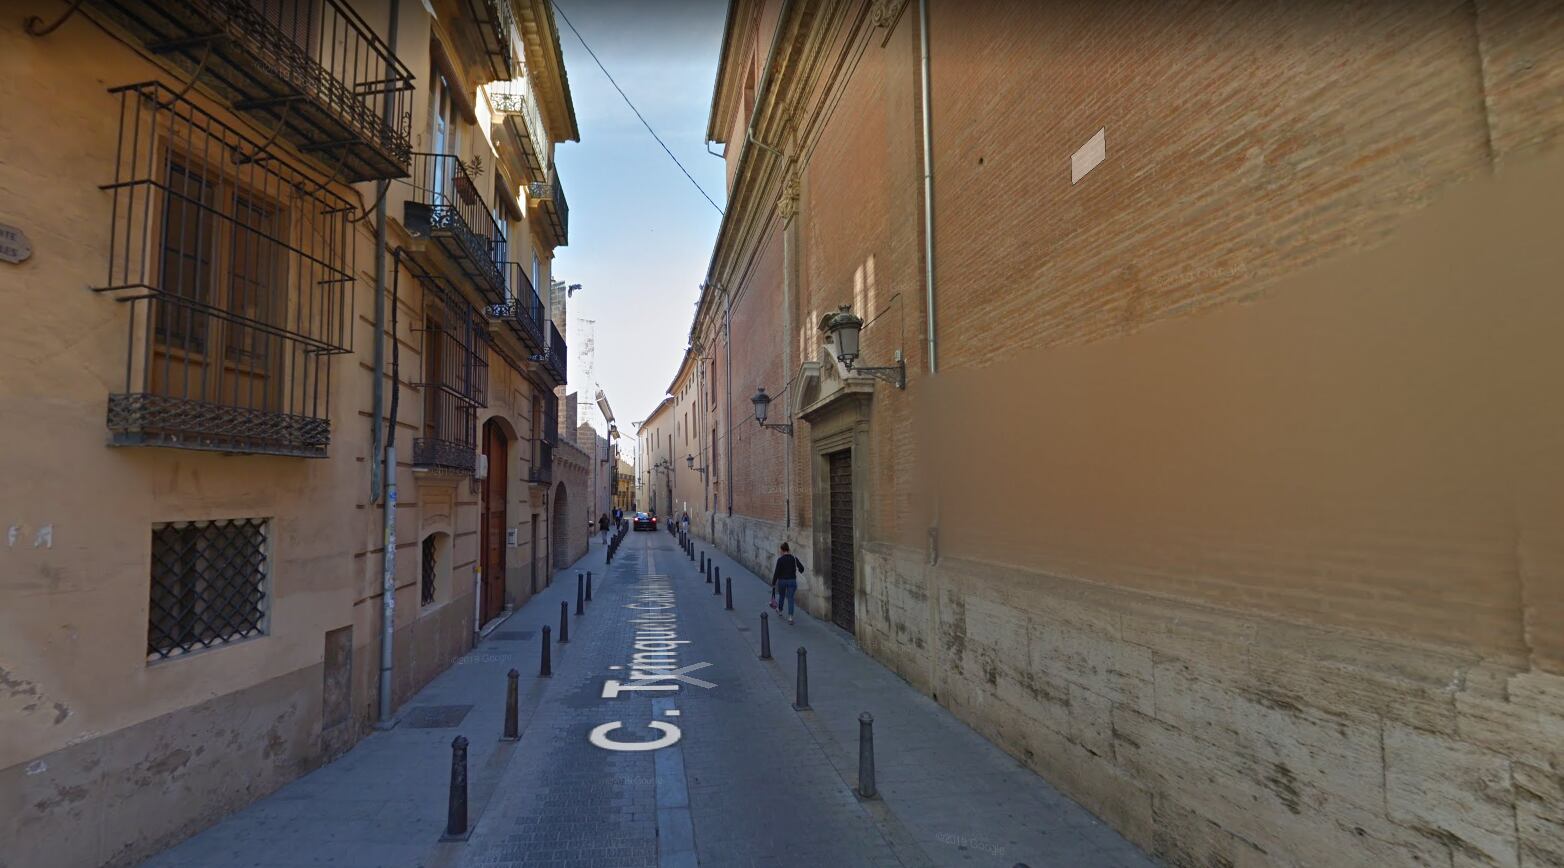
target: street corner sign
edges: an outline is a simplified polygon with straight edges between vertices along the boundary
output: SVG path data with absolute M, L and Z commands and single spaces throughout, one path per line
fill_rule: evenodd
M 600 698 L 607 700 L 635 697 L 642 693 L 667 698 L 681 689 L 681 683 L 712 689 L 713 683 L 688 676 L 691 672 L 712 666 L 704 661 L 682 666 L 678 663 L 680 649 L 691 642 L 679 638 L 675 595 L 668 576 L 645 576 L 638 584 L 632 601 L 624 606 L 633 612 L 629 622 L 635 629 L 629 664 L 609 667 L 614 671 L 628 674 L 604 679 Z M 683 735 L 678 724 L 662 720 L 653 720 L 638 724 L 627 724 L 621 720 L 612 720 L 593 727 L 588 737 L 593 746 L 612 751 L 653 751 L 676 745 Z M 655 730 L 658 737 L 648 740 L 621 740 L 613 734 L 626 727 Z M 680 711 L 670 708 L 661 712 L 664 717 L 678 717 Z
M 0 261 L 16 264 L 26 260 L 32 255 L 33 249 L 29 240 L 21 229 L 0 222 Z

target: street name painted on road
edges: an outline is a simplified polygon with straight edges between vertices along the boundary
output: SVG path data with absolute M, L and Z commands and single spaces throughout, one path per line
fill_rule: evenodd
M 625 606 L 636 613 L 628 622 L 635 625 L 634 643 L 629 665 L 610 667 L 617 671 L 628 671 L 628 678 L 605 678 L 601 695 L 603 699 L 616 699 L 628 693 L 647 691 L 663 694 L 677 692 L 683 683 L 710 689 L 716 685 L 710 682 L 691 677 L 689 673 L 711 666 L 709 661 L 680 666 L 678 658 L 679 647 L 691 643 L 678 637 L 675 593 L 667 576 L 651 575 L 642 578 L 636 590 L 634 601 Z M 678 725 L 664 721 L 648 721 L 645 726 L 660 733 L 658 738 L 648 741 L 620 741 L 609 736 L 625 725 L 623 721 L 615 720 L 594 727 L 588 737 L 592 744 L 604 749 L 618 751 L 648 751 L 673 746 L 683 735 Z M 677 717 L 679 713 L 676 708 L 662 712 L 669 717 Z

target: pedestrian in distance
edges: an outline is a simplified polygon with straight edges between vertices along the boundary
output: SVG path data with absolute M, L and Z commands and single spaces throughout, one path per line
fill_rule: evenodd
M 602 534 L 604 544 L 606 544 L 608 540 L 609 528 L 609 520 L 606 514 L 601 514 L 598 522 L 600 530 Z
M 789 624 L 794 624 L 795 599 L 798 583 L 798 575 L 805 570 L 803 563 L 790 552 L 789 544 L 785 541 L 780 544 L 778 557 L 773 572 L 772 583 L 776 599 L 776 606 L 780 617 L 783 613 L 783 604 L 786 604 L 786 617 Z

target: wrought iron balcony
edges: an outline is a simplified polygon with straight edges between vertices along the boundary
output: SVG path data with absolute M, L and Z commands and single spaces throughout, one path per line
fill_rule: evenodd
M 549 336 L 544 365 L 545 369 L 553 378 L 557 385 L 564 385 L 567 381 L 567 349 L 565 341 L 554 324 L 550 322 L 548 328 Z
M 349 350 L 355 233 L 347 217 L 357 209 L 266 149 L 156 81 L 111 89 L 120 98 L 120 124 L 114 180 L 100 188 L 111 193 L 107 280 L 95 289 L 129 305 L 124 391 L 109 396 L 107 422 L 112 445 L 146 445 L 230 452 L 323 457 L 329 442 L 330 357 Z
M 509 298 L 506 302 L 488 305 L 486 312 L 491 320 L 503 321 L 521 341 L 529 354 L 541 354 L 547 349 L 544 325 L 547 321 L 542 301 L 533 286 L 525 268 L 518 263 L 505 263 Z
M 488 89 L 490 106 L 519 145 L 518 150 L 531 177 L 544 178 L 549 175 L 549 145 L 536 97 L 527 78 L 518 78 L 492 83 Z
M 85 0 L 94 15 L 209 84 L 238 111 L 330 166 L 337 178 L 351 182 L 405 177 L 409 171 L 412 74 L 360 15 L 343 0 Z
M 404 226 L 413 236 L 433 238 L 451 258 L 463 275 L 473 282 L 489 303 L 506 302 L 506 280 L 502 268 L 506 255 L 506 238 L 489 205 L 480 194 L 478 183 L 462 162 L 453 155 L 413 153 L 413 182 L 414 192 L 404 206 Z
M 562 185 L 557 173 L 551 170 L 549 182 L 534 182 L 529 185 L 529 197 L 538 203 L 543 215 L 554 246 L 566 246 L 568 242 L 568 207 Z
M 476 471 L 476 451 L 474 445 L 453 441 L 422 437 L 414 439 L 413 460 L 415 469 L 430 471 L 440 471 L 468 475 Z
M 490 72 L 494 80 L 513 78 L 518 72 L 512 35 L 517 29 L 509 0 L 468 0 L 467 5 L 477 27 L 477 36 L 488 59 Z

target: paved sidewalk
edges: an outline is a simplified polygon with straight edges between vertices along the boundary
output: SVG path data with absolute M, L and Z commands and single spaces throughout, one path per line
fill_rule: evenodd
M 408 702 L 403 714 L 438 705 L 473 705 L 455 728 L 415 729 L 407 724 L 372 735 L 343 757 L 147 863 L 158 868 L 324 866 L 407 868 L 558 866 L 754 866 L 1070 866 L 1150 866 L 1140 851 L 855 647 L 847 634 L 800 613 L 796 627 L 771 619 L 772 661 L 759 661 L 759 613 L 766 610 L 767 586 L 725 556 L 713 560 L 733 582 L 733 612 L 667 532 L 628 534 L 613 565 L 605 567 L 600 544 L 449 671 Z M 464 842 L 442 843 L 451 739 L 460 732 L 470 740 L 471 836 Z M 575 572 L 594 569 L 594 599 L 583 616 L 570 615 L 571 643 L 552 648 L 554 677 L 536 677 L 540 627 L 557 627 L 561 599 L 574 611 Z M 879 799 L 856 797 L 859 712 L 873 712 Z M 501 745 L 504 673 L 513 666 L 521 672 L 521 739 Z M 811 711 L 793 710 L 796 647 L 808 645 Z M 631 667 L 666 664 L 671 656 L 689 679 L 632 680 Z M 673 743 L 651 750 L 634 749 L 649 741 Z

